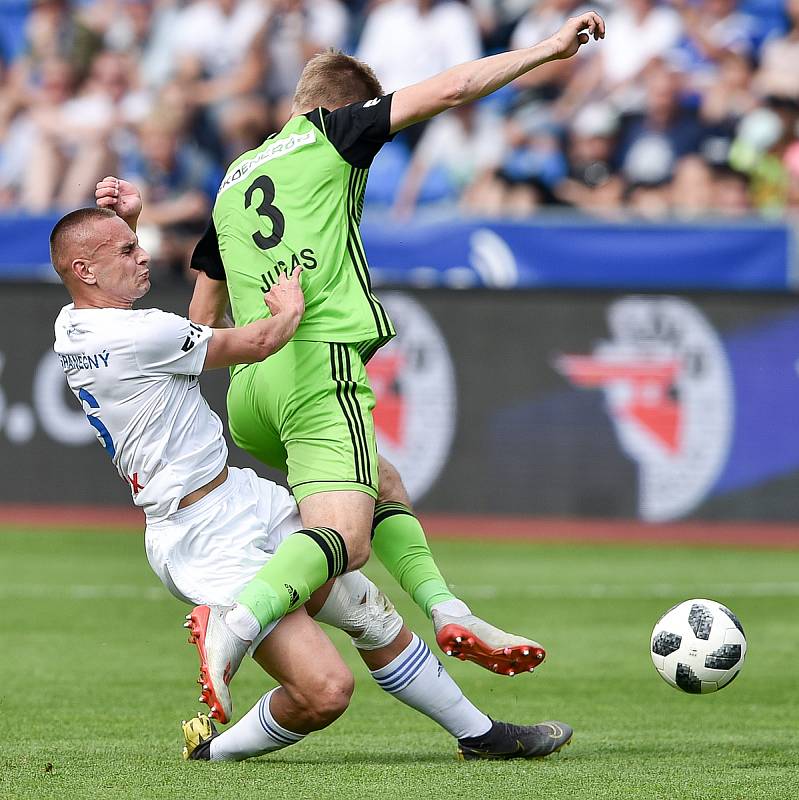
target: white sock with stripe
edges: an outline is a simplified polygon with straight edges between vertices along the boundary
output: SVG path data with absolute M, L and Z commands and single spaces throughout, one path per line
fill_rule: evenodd
M 394 659 L 386 666 L 372 672 L 372 676 L 381 687 L 402 702 L 430 717 L 456 738 L 477 737 L 487 732 L 492 726 L 491 720 L 468 700 L 424 642 L 414 633 L 411 643 Z
M 283 728 L 271 715 L 270 702 L 274 689 L 262 697 L 256 704 L 243 718 L 212 740 L 210 747 L 210 761 L 233 760 L 241 760 L 282 749 L 298 742 L 305 738 L 305 734 L 299 734 Z

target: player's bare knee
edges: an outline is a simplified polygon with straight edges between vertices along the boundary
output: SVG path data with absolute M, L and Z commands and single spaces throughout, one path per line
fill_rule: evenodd
M 387 502 L 398 502 L 411 507 L 411 502 L 401 477 L 396 468 L 386 459 L 381 455 L 379 458 L 379 484 L 378 503 Z
M 343 714 L 349 704 L 354 688 L 354 679 L 352 674 L 347 668 L 343 668 L 319 677 L 319 679 L 306 684 L 298 690 L 292 691 L 292 699 L 304 723 L 315 729 L 320 729 L 330 724 Z
M 344 713 L 348 707 L 354 690 L 354 679 L 352 673 L 348 670 L 329 680 L 316 697 L 316 706 L 320 721 L 324 720 L 328 725 Z
M 369 534 L 362 531 L 346 531 L 341 531 L 347 550 L 347 572 L 358 569 L 368 561 L 371 550 L 371 544 Z

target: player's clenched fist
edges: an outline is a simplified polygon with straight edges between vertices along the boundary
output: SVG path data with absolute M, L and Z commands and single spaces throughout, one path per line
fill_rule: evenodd
M 555 48 L 554 59 L 566 59 L 576 54 L 582 44 L 586 44 L 592 36 L 595 41 L 605 37 L 605 24 L 603 18 L 595 12 L 587 12 L 578 16 L 568 19 L 557 33 L 550 38 Z
M 264 296 L 264 301 L 273 316 L 284 315 L 299 321 L 304 311 L 304 297 L 299 278 L 302 271 L 302 267 L 297 267 L 290 276 L 283 274 Z
M 108 176 L 96 184 L 95 197 L 97 207 L 110 209 L 129 224 L 136 221 L 142 209 L 142 200 L 141 195 L 137 187 L 131 183 L 113 176 Z

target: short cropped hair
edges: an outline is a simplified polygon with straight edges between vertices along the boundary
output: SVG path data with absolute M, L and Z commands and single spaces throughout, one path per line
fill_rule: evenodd
M 61 218 L 52 229 L 49 240 L 51 261 L 57 273 L 63 278 L 69 266 L 70 244 L 83 235 L 92 222 L 116 216 L 113 210 L 93 207 L 87 207 L 70 212 Z
M 312 57 L 305 66 L 298 82 L 293 100 L 294 112 L 304 112 L 321 106 L 332 110 L 355 102 L 369 100 L 383 95 L 384 91 L 372 68 L 365 63 L 338 50 L 329 49 Z

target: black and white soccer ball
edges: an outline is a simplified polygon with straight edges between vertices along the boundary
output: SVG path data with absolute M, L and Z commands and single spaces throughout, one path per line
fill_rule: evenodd
M 669 609 L 657 622 L 652 633 L 650 654 L 657 671 L 668 684 L 689 693 L 711 693 L 729 685 L 738 674 L 744 663 L 747 645 L 743 627 L 735 614 L 725 606 L 713 600 L 695 599 L 685 601 Z

